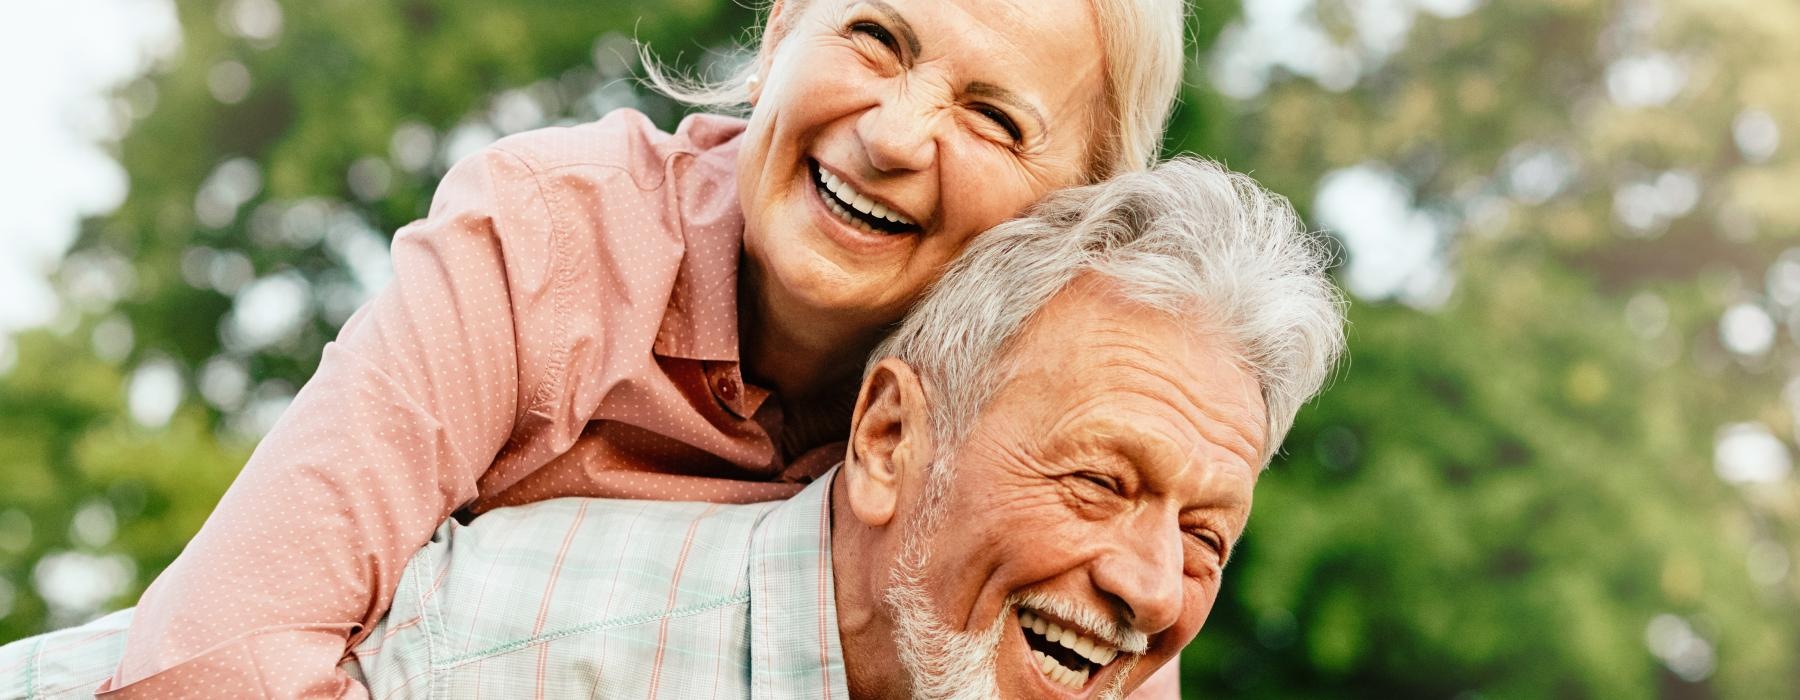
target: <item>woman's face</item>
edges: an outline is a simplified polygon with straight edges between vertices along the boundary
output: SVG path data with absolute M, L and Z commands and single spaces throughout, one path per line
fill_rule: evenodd
M 785 0 L 772 14 L 753 111 L 738 162 L 740 197 L 746 217 L 745 244 L 764 302 L 800 311 L 803 318 L 824 318 L 872 329 L 895 321 L 973 236 L 1018 213 L 1051 190 L 1079 183 L 1088 169 L 1089 150 L 1103 102 L 1103 64 L 1096 25 L 1088 0 L 806 0 Z

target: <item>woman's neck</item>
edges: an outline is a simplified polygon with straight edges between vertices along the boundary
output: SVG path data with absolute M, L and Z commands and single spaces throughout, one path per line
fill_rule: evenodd
M 870 330 L 851 319 L 805 308 L 798 301 L 783 298 L 759 279 L 748 260 L 740 269 L 739 314 L 741 366 L 748 379 L 781 394 L 787 403 L 800 403 L 837 396 L 848 386 L 851 391 L 866 357 L 880 337 L 880 329 Z

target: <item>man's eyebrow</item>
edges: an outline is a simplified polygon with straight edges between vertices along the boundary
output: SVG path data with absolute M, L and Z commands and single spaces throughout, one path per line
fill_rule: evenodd
M 1011 91 L 999 86 L 989 83 L 976 81 L 971 83 L 964 89 L 969 96 L 1000 102 L 1026 113 L 1038 123 L 1041 127 L 1048 124 L 1043 114 L 1033 105 Z
M 897 9 L 882 0 L 864 0 L 864 4 L 868 5 L 885 15 L 894 26 L 894 30 L 907 45 L 910 56 L 917 56 L 922 49 L 916 34 L 909 23 Z

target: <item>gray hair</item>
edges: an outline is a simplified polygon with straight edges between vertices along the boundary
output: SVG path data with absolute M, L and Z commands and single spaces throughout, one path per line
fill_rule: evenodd
M 1092 182 L 1118 173 L 1144 170 L 1158 157 L 1165 128 L 1180 86 L 1184 64 L 1185 0 L 1090 0 L 1096 17 L 1104 63 L 1104 107 L 1096 118 L 1096 139 L 1090 151 L 1089 177 Z M 642 46 L 640 54 L 650 85 L 666 96 L 689 105 L 740 114 L 747 112 L 750 93 L 745 80 L 756 72 L 756 46 L 737 52 L 725 77 L 717 80 L 695 79 L 671 73 Z M 787 0 L 786 15 L 794 18 L 811 0 Z
M 1013 343 L 1033 316 L 1077 277 L 1093 272 L 1112 283 L 1128 299 L 1209 332 L 1222 333 L 1244 367 L 1257 379 L 1266 408 L 1264 466 L 1284 438 L 1299 408 L 1320 390 L 1344 348 L 1345 301 L 1326 274 L 1332 258 L 1320 237 L 1305 230 L 1285 198 L 1262 189 L 1253 179 L 1206 160 L 1179 157 L 1148 170 L 1053 194 L 1022 217 L 980 234 L 872 355 L 869 368 L 886 357 L 900 358 L 919 372 L 932 396 L 931 426 L 943 450 L 959 444 L 992 394 L 1010 378 L 1012 368 L 1004 364 Z

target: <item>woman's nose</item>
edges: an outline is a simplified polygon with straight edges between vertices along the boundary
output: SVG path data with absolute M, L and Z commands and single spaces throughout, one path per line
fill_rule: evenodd
M 858 124 L 857 130 L 872 167 L 883 172 L 921 171 L 930 168 L 936 157 L 936 125 L 943 117 L 912 101 L 900 99 L 873 107 L 864 113 Z

